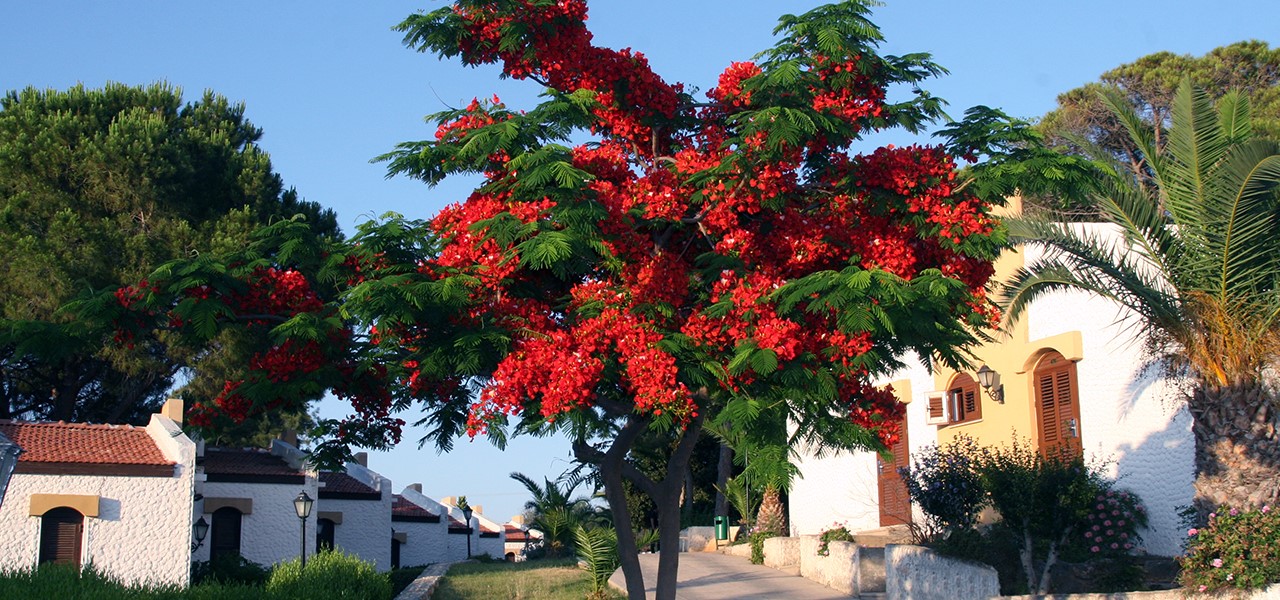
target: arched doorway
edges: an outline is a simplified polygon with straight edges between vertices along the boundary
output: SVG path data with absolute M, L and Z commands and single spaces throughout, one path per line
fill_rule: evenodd
M 316 551 L 331 550 L 335 547 L 335 531 L 336 525 L 333 520 L 326 518 L 322 518 L 317 520 L 316 545 Z
M 210 560 L 215 561 L 224 556 L 241 554 L 241 533 L 242 515 L 241 511 L 233 507 L 224 507 L 216 510 L 212 515 L 212 524 L 210 528 Z
M 83 537 L 84 516 L 77 510 L 66 507 L 60 507 L 47 511 L 41 518 L 41 530 L 39 556 L 39 564 L 53 563 L 73 565 L 78 568 L 81 563 L 81 544 Z
M 1076 364 L 1068 360 L 1060 353 L 1053 351 L 1041 356 L 1034 371 L 1036 410 L 1040 451 L 1046 456 L 1056 453 L 1078 456 L 1082 454 L 1080 410 Z

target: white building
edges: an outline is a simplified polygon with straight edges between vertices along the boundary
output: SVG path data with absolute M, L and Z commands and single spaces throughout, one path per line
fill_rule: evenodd
M 894 463 L 882 465 L 872 453 L 843 454 L 819 460 L 808 454 L 798 463 L 803 477 L 795 482 L 790 494 L 790 518 L 795 534 L 815 534 L 837 522 L 856 530 L 868 530 L 913 518 L 903 499 L 905 493 L 895 467 L 907 465 L 907 451 L 914 455 L 924 446 L 965 434 L 988 446 L 1006 443 L 1015 435 L 1041 447 L 1071 447 L 1118 479 L 1118 487 L 1135 491 L 1147 506 L 1151 526 L 1142 534 L 1147 552 L 1166 556 L 1179 555 L 1183 536 L 1177 510 L 1193 501 L 1194 443 L 1190 430 L 1191 421 L 1174 381 L 1162 378 L 1158 370 L 1146 368 L 1140 333 L 1123 322 L 1124 309 L 1109 301 L 1072 291 L 1053 293 L 1035 301 L 1010 335 L 977 349 L 976 357 L 999 374 L 1003 398 L 998 400 L 977 385 L 976 373 L 958 373 L 943 368 L 931 375 L 919 364 L 891 377 L 895 392 L 907 406 L 907 430 L 902 448 L 896 449 Z M 997 277 L 1006 277 L 1018 266 L 1037 257 L 1036 248 L 1019 253 L 1009 252 L 997 262 Z M 1081 224 L 1098 235 L 1116 235 L 1105 226 Z
M 386 571 L 393 568 L 393 546 L 396 542 L 392 538 L 393 495 L 391 481 L 367 468 L 367 454 L 361 453 L 356 455 L 357 462 L 345 465 L 345 472 L 321 472 L 318 499 L 315 508 L 317 513 L 316 545 L 318 549 L 336 548 L 374 564 L 377 571 Z
M 193 560 L 205 561 L 227 554 L 238 553 L 247 560 L 264 565 L 270 565 L 298 557 L 304 545 L 308 556 L 316 552 L 316 525 L 321 509 L 318 500 L 306 521 L 305 535 L 302 529 L 302 521 L 295 512 L 294 499 L 304 491 L 312 500 L 319 497 L 317 473 L 306 466 L 304 456 L 293 444 L 275 439 L 270 450 L 251 449 L 205 448 L 199 461 L 198 498 L 196 509 L 210 524 L 208 537 L 194 553 Z
M 93 567 L 106 575 L 131 584 L 187 586 L 190 574 L 196 446 L 180 429 L 181 405 L 166 405 L 164 414 L 153 415 L 147 427 L 0 421 L 0 431 L 24 449 L 0 511 L 0 570 L 25 570 L 50 561 Z

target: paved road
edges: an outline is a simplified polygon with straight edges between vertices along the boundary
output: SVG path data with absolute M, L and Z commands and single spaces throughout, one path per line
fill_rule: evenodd
M 764 566 L 751 564 L 748 559 L 716 553 L 684 553 L 680 555 L 677 595 L 677 600 L 837 600 L 848 600 L 850 597 L 807 579 Z M 641 554 L 640 560 L 645 579 L 648 598 L 653 598 L 656 585 L 658 556 L 654 554 Z M 620 569 L 610 579 L 610 585 L 625 592 L 624 579 Z

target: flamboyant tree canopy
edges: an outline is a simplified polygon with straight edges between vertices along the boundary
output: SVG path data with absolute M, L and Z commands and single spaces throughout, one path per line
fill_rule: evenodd
M 117 328 L 137 334 L 163 325 L 195 340 L 223 328 L 266 328 L 274 342 L 251 362 L 252 374 L 195 411 L 200 424 L 284 403 L 317 385 L 352 400 L 357 412 L 339 431 L 366 445 L 399 435 L 394 411 L 420 405 L 438 443 L 446 447 L 462 431 L 496 435 L 512 417 L 567 427 L 579 439 L 593 434 L 590 424 L 626 417 L 677 429 L 710 418 L 746 426 L 758 418 L 790 418 L 804 440 L 876 448 L 893 442 L 900 408 L 889 389 L 871 384 L 911 353 L 954 365 L 996 315 L 983 290 L 1005 236 L 984 203 L 960 188 L 953 158 L 942 147 L 857 148 L 862 133 L 900 125 L 913 130 L 939 115 L 939 102 L 914 85 L 941 70 L 924 55 L 879 56 L 879 35 L 861 2 L 842 2 L 780 19 L 777 45 L 749 62 L 731 63 L 703 98 L 657 75 L 640 52 L 593 47 L 584 0 L 461 0 L 451 7 L 412 16 L 400 25 L 407 45 L 470 65 L 500 63 L 505 75 L 547 88 L 538 106 L 516 111 L 494 97 L 434 116 L 440 126 L 431 139 L 403 144 L 385 156 L 391 171 L 434 183 L 454 174 L 481 174 L 484 180 L 471 195 L 424 223 L 391 216 L 365 225 L 343 245 L 320 249 L 305 241 L 297 223 L 280 224 L 245 253 L 222 262 L 172 264 L 146 283 L 91 306 Z M 320 302 L 294 263 L 324 260 L 321 276 L 346 288 L 337 302 Z M 901 103 L 885 99 L 892 85 L 908 92 Z

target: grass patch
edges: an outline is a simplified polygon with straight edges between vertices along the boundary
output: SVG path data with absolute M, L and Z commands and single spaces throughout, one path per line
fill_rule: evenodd
M 505 598 L 525 600 L 581 600 L 591 592 L 591 582 L 587 573 L 578 568 L 575 559 L 542 559 L 515 563 L 498 562 L 486 563 L 461 563 L 453 566 L 442 580 L 432 596 L 432 600 L 488 600 L 496 598 Z M 625 597 L 611 592 L 609 598 L 620 599 Z

